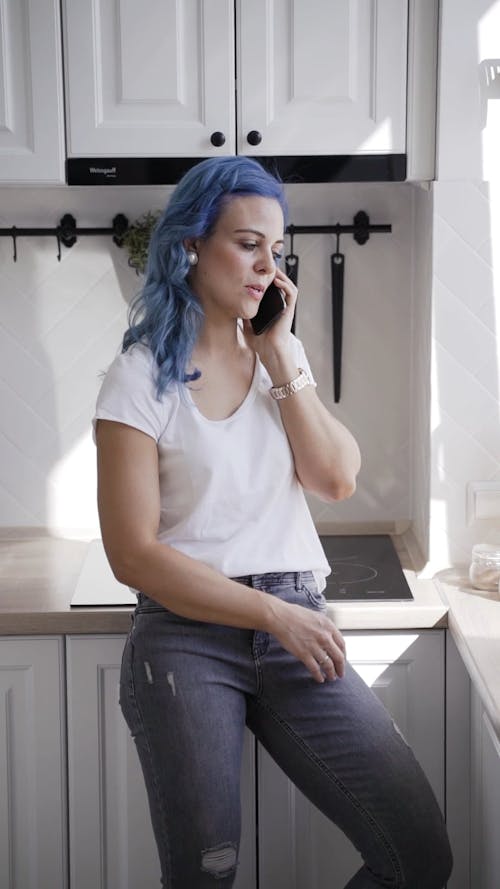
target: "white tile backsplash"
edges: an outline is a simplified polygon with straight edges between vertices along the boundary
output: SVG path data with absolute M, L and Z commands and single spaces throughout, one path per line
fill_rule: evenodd
M 349 222 L 360 208 L 368 212 L 372 222 L 391 223 L 392 234 L 373 235 L 363 248 L 344 234 L 339 245 L 346 258 L 342 394 L 340 404 L 333 404 L 330 257 L 336 246 L 335 237 L 296 235 L 294 247 L 300 258 L 297 332 L 306 347 L 323 400 L 358 438 L 364 459 L 357 492 L 351 500 L 330 506 L 309 498 L 317 521 L 402 524 L 412 520 L 419 547 L 439 566 L 464 554 L 479 530 L 465 526 L 465 488 L 468 480 L 500 478 L 498 347 L 498 267 L 493 260 L 490 191 L 480 183 L 446 183 L 427 190 L 404 184 L 289 185 L 291 223 L 302 224 Z M 59 529 L 82 528 L 98 533 L 95 499 L 95 451 L 90 435 L 90 422 L 102 373 L 117 351 L 124 328 L 128 304 L 140 281 L 127 264 L 126 254 L 105 237 L 82 237 L 57 261 L 55 239 L 18 239 L 18 262 L 13 264 L 11 240 L 0 238 L 0 396 L 3 408 L 0 441 L 0 525 L 48 525 Z M 58 189 L 4 189 L 0 191 L 2 225 L 54 225 L 65 211 L 72 212 L 80 225 L 109 225 L 115 212 L 124 212 L 130 219 L 164 204 L 170 189 Z
M 95 501 L 95 457 L 89 429 L 100 377 L 118 349 L 125 324 L 127 306 L 140 282 L 128 265 L 126 255 L 107 237 L 81 237 L 72 249 L 62 248 L 62 262 L 57 261 L 55 238 L 18 239 L 18 262 L 13 264 L 11 240 L 0 238 L 0 285 L 3 310 L 0 337 L 0 381 L 5 395 L 4 424 L 14 431 L 0 440 L 0 460 L 5 471 L 0 480 L 8 494 L 3 500 L 0 524 L 22 523 L 98 529 Z M 310 498 L 315 517 L 334 522 L 393 522 L 410 520 L 409 450 L 411 384 L 408 359 L 411 334 L 411 249 L 412 193 L 406 185 L 289 185 L 291 220 L 296 224 L 351 222 L 357 210 L 366 209 L 372 221 L 392 224 L 392 234 L 372 235 L 366 246 L 357 245 L 351 236 L 342 236 L 339 247 L 346 255 L 342 397 L 339 405 L 333 405 L 330 258 L 337 244 L 334 237 L 296 235 L 294 247 L 300 258 L 297 332 L 306 346 L 322 397 L 358 437 L 365 458 L 357 493 L 350 502 L 331 506 Z M 80 225 L 109 225 L 115 212 L 124 212 L 130 220 L 164 204 L 170 189 L 62 189 L 37 189 L 3 189 L 0 194 L 2 224 L 53 226 L 64 212 L 72 212 Z

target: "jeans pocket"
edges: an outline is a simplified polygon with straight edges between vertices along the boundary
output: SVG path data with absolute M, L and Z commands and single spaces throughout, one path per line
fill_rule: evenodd
M 327 610 L 327 603 L 323 593 L 319 591 L 314 580 L 303 583 L 301 590 L 312 607 L 323 611 Z

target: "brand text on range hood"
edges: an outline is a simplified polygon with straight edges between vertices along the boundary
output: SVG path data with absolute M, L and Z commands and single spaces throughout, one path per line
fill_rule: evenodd
M 377 155 L 259 156 L 251 155 L 287 183 L 294 183 L 404 181 L 406 177 L 406 154 L 381 154 Z M 204 157 L 170 158 L 71 158 L 66 161 L 66 180 L 68 185 L 162 185 L 175 184 L 189 168 L 201 161 Z

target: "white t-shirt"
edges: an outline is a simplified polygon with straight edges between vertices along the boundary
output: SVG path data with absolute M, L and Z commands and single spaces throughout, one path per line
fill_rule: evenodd
M 159 461 L 160 507 L 159 540 L 213 567 L 228 577 L 274 572 L 312 570 L 322 588 L 330 571 L 301 486 L 296 477 L 292 454 L 282 422 L 278 405 L 268 392 L 273 382 L 257 356 L 253 379 L 246 398 L 230 417 L 220 420 L 208 420 L 196 406 L 186 386 L 184 398 L 175 384 L 158 400 L 156 396 L 154 360 L 147 346 L 137 344 L 115 358 L 107 373 L 98 397 L 94 425 L 97 419 L 117 421 L 141 430 L 157 442 Z M 311 372 L 300 341 L 291 335 L 297 366 Z

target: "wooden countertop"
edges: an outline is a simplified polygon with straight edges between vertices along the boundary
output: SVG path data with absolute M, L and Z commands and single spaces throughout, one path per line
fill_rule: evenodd
M 500 599 L 496 593 L 487 593 L 471 589 L 465 568 L 440 572 L 434 579 L 422 579 L 413 568 L 410 552 L 403 535 L 393 537 L 406 577 L 414 596 L 414 601 L 385 603 L 369 602 L 329 603 L 329 612 L 341 630 L 396 630 L 425 629 L 448 626 L 493 724 L 500 736 Z M 130 626 L 131 607 L 69 607 L 91 541 L 59 537 L 41 529 L 4 528 L 0 532 L 0 636 L 92 634 L 125 634 Z
M 42 635 L 88 633 L 123 633 L 129 630 L 131 607 L 104 607 L 71 609 L 70 603 L 88 549 L 89 541 L 57 537 L 38 529 L 3 529 L 0 535 L 0 635 Z
M 89 546 L 89 541 L 54 536 L 40 529 L 19 529 L 3 529 L 0 533 L 0 635 L 124 633 L 129 630 L 131 607 L 85 607 L 71 608 L 70 604 Z M 413 602 L 376 603 L 351 602 L 328 605 L 331 615 L 341 629 L 410 629 L 446 626 L 446 607 L 441 600 L 431 580 L 421 581 L 410 567 L 409 555 L 401 540 L 394 538 L 408 582 L 415 598 Z

